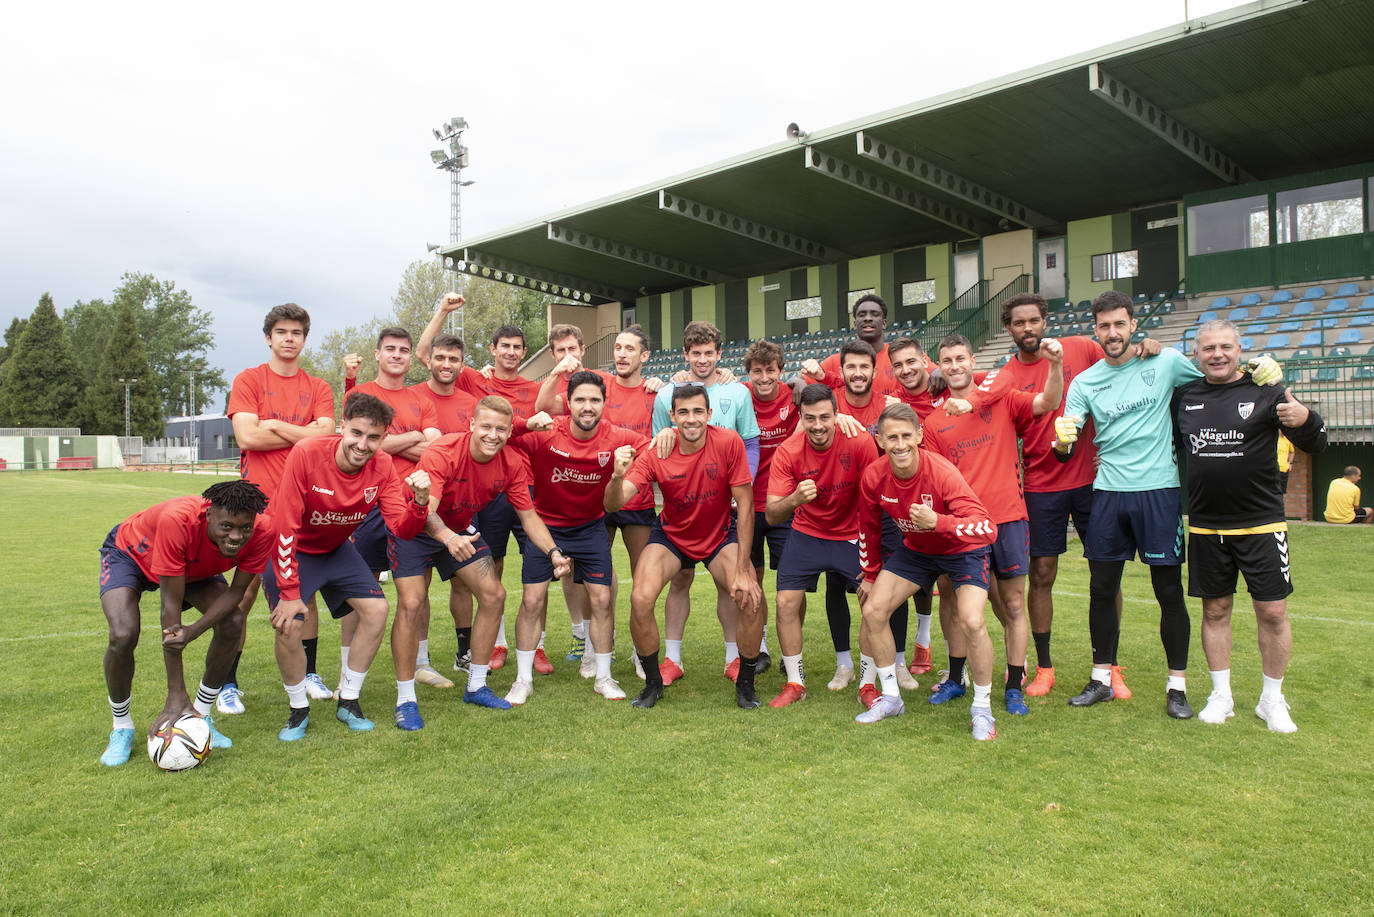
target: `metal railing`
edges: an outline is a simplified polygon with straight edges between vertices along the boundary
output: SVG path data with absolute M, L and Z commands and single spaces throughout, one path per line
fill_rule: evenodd
M 1030 274 L 1021 274 L 991 296 L 987 292 L 990 287 L 987 281 L 981 281 L 963 294 L 949 307 L 923 326 L 917 333 L 922 345 L 933 357 L 941 339 L 950 334 L 958 333 L 968 338 L 975 353 L 1001 328 L 1001 306 L 1009 297 L 1030 290 Z M 961 302 L 974 293 L 982 298 L 976 307 L 959 306 Z
M 1318 412 L 1326 423 L 1329 438 L 1332 442 L 1349 443 L 1374 443 L 1374 355 L 1361 355 L 1290 358 L 1282 361 L 1286 385 L 1297 399 Z
M 585 368 L 592 369 L 601 369 L 609 371 L 614 362 L 614 342 L 620 331 L 615 331 L 607 334 L 598 340 L 586 345 L 582 361 Z M 541 382 L 551 373 L 551 368 L 532 379 Z M 540 354 L 549 349 L 547 344 Z M 533 362 L 533 357 L 526 363 Z

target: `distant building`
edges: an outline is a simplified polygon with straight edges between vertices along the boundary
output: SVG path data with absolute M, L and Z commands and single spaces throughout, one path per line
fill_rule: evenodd
M 164 437 L 145 441 L 143 462 L 237 460 L 240 455 L 230 418 L 221 413 L 165 418 Z M 164 457 L 157 460 L 149 457 L 162 452 Z

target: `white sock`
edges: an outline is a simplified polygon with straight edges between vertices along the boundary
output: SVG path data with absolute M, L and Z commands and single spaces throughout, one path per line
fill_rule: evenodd
M 899 650 L 895 652 L 895 666 L 901 668 L 906 668 L 906 663 L 904 651 Z
M 1221 670 L 1210 670 L 1209 673 L 1212 679 L 1213 693 L 1219 694 L 1228 697 L 1232 697 L 1232 691 L 1230 681 L 1230 668 Z
M 417 667 L 430 664 L 428 641 L 426 638 L 419 641 L 416 663 Z
M 284 688 L 288 697 L 289 706 L 293 708 L 305 708 L 309 706 L 309 700 L 306 692 L 305 681 L 303 680 L 295 685 L 290 685 L 284 684 Z
M 881 689 L 884 696 L 900 697 L 900 694 L 896 678 L 896 666 L 895 665 L 883 666 L 877 667 L 877 673 L 881 682 Z
M 759 650 L 760 654 L 767 653 L 767 641 L 768 631 L 766 623 L 763 627 Z
M 836 662 L 837 668 L 840 666 L 846 666 L 853 669 L 853 662 L 851 652 L 848 650 L 836 652 Z
M 489 669 L 489 665 L 480 665 L 473 663 L 470 666 L 466 681 L 465 693 L 472 693 L 477 691 L 486 686 L 486 681 Z
M 1186 678 L 1183 676 L 1177 676 L 1171 675 L 1168 677 L 1166 690 L 1171 690 L 1186 691 Z
M 804 674 L 801 654 L 795 655 L 782 655 L 783 666 L 786 673 L 786 681 L 804 685 Z
M 532 667 L 535 654 L 535 650 L 521 650 L 517 648 L 516 652 L 517 666 L 517 680 L 532 681 L 533 672 Z
M 135 725 L 131 715 L 131 695 L 124 702 L 117 702 L 107 698 L 112 712 L 113 729 L 134 729 Z
M 739 657 L 738 647 L 736 642 L 725 642 L 725 663 L 727 666 L 733 661 Z
M 216 688 L 208 688 L 202 680 L 199 685 L 193 707 L 200 716 L 207 716 L 211 714 L 220 689 Z
M 1100 667 L 1095 665 L 1092 669 L 1091 674 L 1092 680 L 1102 684 L 1110 686 L 1111 682 L 1111 671 L 1110 667 Z
M 545 638 L 546 632 L 543 630 L 541 630 L 540 637 L 536 649 L 544 648 L 545 644 Z
M 341 663 L 341 670 L 347 668 L 349 660 L 349 655 L 350 647 L 346 645 L 341 645 L 340 649 Z
M 575 622 L 571 625 L 572 631 L 572 635 L 576 638 L 585 640 L 589 637 L 587 620 L 583 619 Z
M 505 627 L 504 616 L 502 616 L 496 640 L 494 646 L 499 647 L 506 647 L 508 646 Z
M 413 679 L 403 681 L 398 679 L 397 682 L 397 706 L 407 702 L 417 702 L 415 690 L 415 680 Z
M 1282 697 L 1282 691 L 1283 677 L 1273 678 L 1262 674 L 1263 684 L 1261 696 L 1261 700 L 1276 700 Z
M 932 615 L 928 613 L 926 614 L 917 613 L 917 630 L 914 643 L 925 648 L 929 648 L 931 643 L 931 623 Z
M 682 640 L 665 639 L 665 652 L 666 658 L 671 660 L 681 666 L 682 658 Z
M 357 672 L 346 665 L 342 670 L 339 691 L 339 698 L 343 700 L 355 700 L 359 697 L 367 672 Z
M 876 663 L 872 657 L 861 653 L 860 658 L 860 685 L 876 685 L 877 671 Z M 894 668 L 894 679 L 895 677 L 895 666 Z
M 990 709 L 990 705 L 991 683 L 981 685 L 973 683 L 974 696 L 970 707 L 978 707 Z
M 611 671 L 612 653 L 595 653 L 596 673 L 596 679 L 599 680 L 611 677 Z

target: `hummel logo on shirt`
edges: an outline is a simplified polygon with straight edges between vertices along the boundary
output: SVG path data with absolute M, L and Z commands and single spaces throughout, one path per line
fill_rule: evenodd
M 316 492 L 331 496 L 335 495 L 332 489 L 321 488 L 317 485 L 311 484 L 311 491 Z
M 1184 411 L 1189 411 L 1202 410 L 1205 406 L 1202 404 L 1188 404 L 1183 406 Z

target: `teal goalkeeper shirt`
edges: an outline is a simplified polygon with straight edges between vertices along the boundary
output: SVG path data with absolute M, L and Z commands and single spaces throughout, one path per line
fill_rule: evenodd
M 724 385 L 716 384 L 705 388 L 712 413 L 708 424 L 736 431 L 745 442 L 760 435 L 750 390 L 736 381 Z M 652 415 L 652 427 L 655 435 L 663 429 L 673 425 L 670 415 L 671 398 L 675 384 L 669 383 L 663 386 L 656 395 Z
M 1121 366 L 1112 366 L 1104 359 L 1074 377 L 1066 399 L 1065 416 L 1093 417 L 1095 432 L 1093 440 L 1101 460 L 1093 487 L 1098 491 L 1137 492 L 1180 486 L 1174 447 L 1171 406 L 1174 389 L 1203 375 L 1188 358 L 1170 347 L 1151 359 L 1136 357 Z

